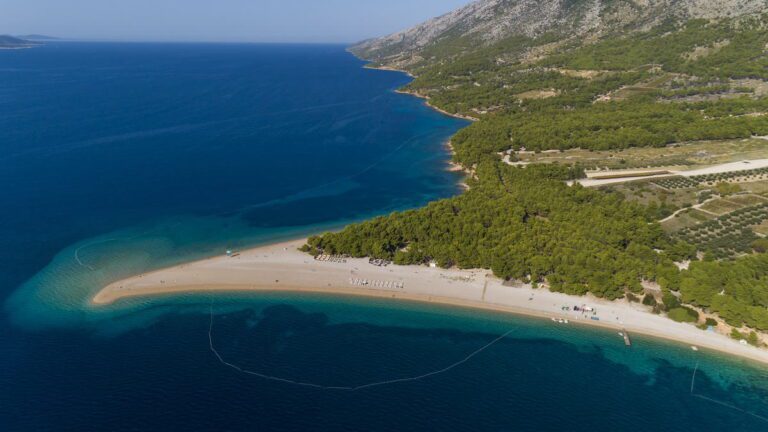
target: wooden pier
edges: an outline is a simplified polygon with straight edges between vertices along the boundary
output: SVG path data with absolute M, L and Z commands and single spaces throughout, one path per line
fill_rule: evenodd
M 625 346 L 629 347 L 630 345 L 631 347 L 631 340 L 626 329 L 622 329 L 622 335 L 624 340 Z

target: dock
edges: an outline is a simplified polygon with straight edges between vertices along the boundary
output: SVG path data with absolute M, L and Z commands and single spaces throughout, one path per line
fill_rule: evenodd
M 622 329 L 622 335 L 624 340 L 625 346 L 630 347 L 631 345 L 631 340 L 627 331 L 625 330 L 627 329 Z

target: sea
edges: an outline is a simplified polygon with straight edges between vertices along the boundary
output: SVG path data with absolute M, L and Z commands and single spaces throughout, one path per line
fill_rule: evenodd
M 88 303 L 100 286 L 129 275 L 243 248 L 336 229 L 353 222 L 460 194 L 462 175 L 448 171 L 447 139 L 468 122 L 442 115 L 415 98 L 394 92 L 411 78 L 399 72 L 371 70 L 339 45 L 63 43 L 0 53 L 0 431 L 624 431 L 768 432 L 768 368 L 750 361 L 637 335 L 628 349 L 615 331 L 556 324 L 546 320 L 446 306 L 308 294 L 185 294 L 126 300 L 101 308 Z

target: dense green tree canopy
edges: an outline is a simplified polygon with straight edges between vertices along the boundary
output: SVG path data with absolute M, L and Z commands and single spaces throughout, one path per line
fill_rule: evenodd
M 763 330 L 768 330 L 768 255 L 761 254 L 730 261 L 694 262 L 689 269 L 681 274 L 680 290 L 684 302 L 703 307 L 718 313 L 730 324 L 737 326 L 745 325 Z
M 521 169 L 485 161 L 477 167 L 478 178 L 469 191 L 458 197 L 434 202 L 424 208 L 385 216 L 350 226 L 340 232 L 311 238 L 308 245 L 328 252 L 391 259 L 400 264 L 424 263 L 433 260 L 443 267 L 489 268 L 499 277 L 547 281 L 553 290 L 582 294 L 590 291 L 599 296 L 611 298 L 622 297 L 626 291 L 640 291 L 640 278 L 656 280 L 659 268 L 674 267 L 671 260 L 681 258 L 653 250 L 670 248 L 670 244 L 658 225 L 650 221 L 643 207 L 624 201 L 616 195 L 576 186 L 568 187 L 563 180 L 574 175 L 571 168 L 555 165 L 540 165 Z
M 487 268 L 500 277 L 546 282 L 552 290 L 575 294 L 590 293 L 612 299 L 641 290 L 641 281 L 656 281 L 664 292 L 660 302 L 646 295 L 643 302 L 668 312 L 674 320 L 695 321 L 699 315 L 685 304 L 716 312 L 733 325 L 768 330 L 768 254 L 748 255 L 767 249 L 751 234 L 701 238 L 696 233 L 669 238 L 654 221 L 671 213 L 665 206 L 642 207 L 610 192 L 566 185 L 566 181 L 584 175 L 578 166 L 546 165 L 509 166 L 501 161 L 500 153 L 511 150 L 621 149 L 702 140 L 734 139 L 768 134 L 768 99 L 744 84 L 746 78 L 768 79 L 768 15 L 739 20 L 668 22 L 650 30 L 623 35 L 606 34 L 592 44 L 548 34 L 537 38 L 513 37 L 490 46 L 472 47 L 472 40 L 459 38 L 425 48 L 424 57 L 410 68 L 418 77 L 405 88 L 447 111 L 481 119 L 453 136 L 454 159 L 470 172 L 470 190 L 460 196 L 431 203 L 424 208 L 395 213 L 346 227 L 343 231 L 311 237 L 304 249 L 312 253 L 341 253 L 390 259 L 403 265 L 433 261 L 444 267 Z M 696 258 L 697 252 L 705 252 L 705 262 L 693 262 L 688 270 L 680 272 L 674 262 Z M 713 181 L 727 180 L 716 174 Z

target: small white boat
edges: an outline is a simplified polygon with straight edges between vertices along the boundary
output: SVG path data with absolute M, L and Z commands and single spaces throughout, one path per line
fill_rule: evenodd
M 697 351 L 699 350 L 697 346 L 691 346 L 691 348 L 693 351 Z

